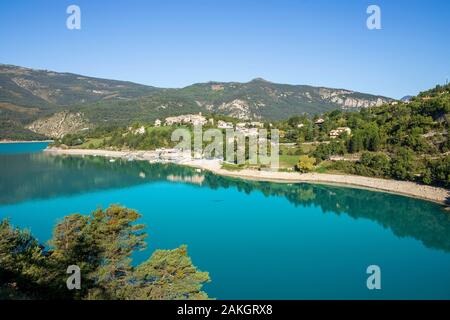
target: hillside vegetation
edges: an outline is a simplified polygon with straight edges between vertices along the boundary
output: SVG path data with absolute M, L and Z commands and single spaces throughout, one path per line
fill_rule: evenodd
M 147 95 L 156 90 L 156 88 L 122 81 L 109 80 L 83 76 L 69 73 L 61 73 L 44 70 L 39 70 L 0 64 L 0 139 L 42 139 L 46 137 L 35 133 L 24 127 L 36 119 L 45 118 L 57 112 L 63 111 L 74 105 L 87 104 L 102 100 L 126 100 Z
M 292 118 L 278 125 L 285 131 L 285 141 L 294 142 L 299 146 L 297 150 L 299 154 L 306 154 L 314 158 L 318 169 L 324 169 L 367 176 L 393 178 L 400 180 L 408 180 L 450 187 L 450 143 L 448 135 L 448 130 L 450 118 L 450 86 L 447 85 L 423 92 L 409 102 L 363 109 L 359 112 L 349 112 L 333 111 L 322 115 L 324 122 L 320 125 L 315 125 L 313 121 L 300 117 Z M 351 129 L 351 134 L 344 133 L 334 139 L 330 139 L 329 132 L 339 127 L 347 127 Z M 303 143 L 312 141 L 317 142 L 311 150 L 302 150 Z M 304 127 L 297 129 L 298 123 L 302 123 Z M 296 152 L 292 149 L 286 152 Z M 302 162 L 297 165 L 302 167 Z
M 166 89 L 157 91 L 146 97 L 142 97 L 131 101 L 101 101 L 79 108 L 95 123 L 105 123 L 128 124 L 130 118 L 136 121 L 152 121 L 172 115 L 203 112 L 225 115 L 244 120 L 258 119 L 267 120 L 281 120 L 291 116 L 305 113 L 310 115 L 317 114 L 336 109 L 356 110 L 376 105 L 380 105 L 391 100 L 385 97 L 369 95 L 346 90 L 313 87 L 309 86 L 278 84 L 260 79 L 255 79 L 247 83 L 241 83 L 233 82 L 229 83 L 215 82 L 196 84 L 180 89 Z
M 346 173 L 375 177 L 414 181 L 446 187 L 450 187 L 450 144 L 448 136 L 448 128 L 450 117 L 450 86 L 439 86 L 434 89 L 422 93 L 408 102 L 397 102 L 376 107 L 364 108 L 357 112 L 335 110 L 312 118 L 305 115 L 292 117 L 285 121 L 271 122 L 272 128 L 279 128 L 281 137 L 280 156 L 281 169 L 288 170 Z M 151 124 L 136 124 L 131 127 L 96 128 L 79 135 L 69 135 L 55 143 L 87 148 L 140 149 L 147 150 L 173 146 L 170 137 L 174 126 L 155 127 Z M 336 137 L 330 137 L 331 133 L 338 128 L 348 128 Z M 142 125 L 145 129 L 141 135 L 131 133 Z M 269 121 L 264 124 L 269 129 Z M 245 167 L 240 165 L 237 169 Z
M 195 84 L 181 89 L 171 89 L 159 88 L 122 81 L 102 79 L 67 73 L 61 73 L 44 70 L 38 70 L 8 65 L 0 65 L 0 138 L 20 138 L 27 139 L 27 135 L 36 136 L 27 128 L 34 120 L 48 118 L 55 113 L 66 111 L 83 114 L 86 122 L 96 125 L 129 125 L 136 121 L 149 122 L 159 118 L 182 114 L 203 112 L 230 116 L 241 119 L 281 120 L 294 115 L 305 113 L 312 115 L 335 109 L 355 110 L 392 101 L 388 98 L 360 93 L 349 90 L 307 86 L 279 84 L 260 79 L 255 79 L 247 83 L 229 82 L 212 82 Z

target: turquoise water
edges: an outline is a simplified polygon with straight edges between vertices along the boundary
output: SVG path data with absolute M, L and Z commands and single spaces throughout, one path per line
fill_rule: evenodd
M 33 144 L 27 153 L 23 146 L 0 145 L 0 218 L 9 218 L 15 225 L 28 228 L 43 243 L 50 238 L 53 225 L 65 215 L 77 212 L 86 214 L 97 208 L 116 203 L 138 210 L 143 216 L 141 222 L 147 225 L 149 248 L 134 257 L 136 263 L 145 260 L 155 248 L 171 249 L 186 243 L 194 263 L 199 269 L 210 272 L 212 281 L 204 287 L 210 296 L 220 299 L 414 299 L 450 299 L 450 215 L 438 205 L 402 196 L 349 188 L 304 184 L 288 185 L 245 181 L 220 177 L 207 173 L 172 165 L 152 165 L 142 162 L 114 161 L 97 157 L 75 157 L 46 155 L 35 150 L 44 147 Z M 373 264 L 380 265 L 382 290 L 371 291 L 366 288 L 366 267 Z M 18 147 L 21 152 L 10 152 Z
M 30 153 L 39 152 L 43 150 L 48 144 L 47 142 L 32 142 L 30 143 L 0 143 L 0 155 L 9 154 Z

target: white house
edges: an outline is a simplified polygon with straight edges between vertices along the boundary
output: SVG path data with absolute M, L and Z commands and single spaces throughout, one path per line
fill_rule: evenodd
M 324 123 L 326 121 L 324 119 L 320 118 L 316 120 L 315 123 L 315 124 L 320 125 Z
M 233 124 L 231 122 L 227 122 L 220 120 L 217 123 L 217 127 L 220 129 L 233 129 Z
M 347 127 L 340 127 L 334 130 L 331 130 L 329 134 L 330 138 L 334 139 L 335 138 L 339 136 L 343 133 L 346 132 L 349 136 L 351 133 L 351 129 Z
M 146 130 L 144 126 L 142 126 L 138 128 L 133 130 L 130 126 L 128 129 L 128 130 L 132 132 L 135 135 L 141 135 L 145 134 Z
M 183 115 L 173 117 L 169 117 L 165 119 L 165 124 L 168 125 L 184 124 L 199 125 L 203 125 L 207 123 L 207 119 L 201 115 L 201 112 L 197 115 L 193 114 Z
M 252 122 L 250 122 L 250 124 L 252 127 L 256 127 L 263 128 L 264 126 L 264 124 L 260 122 L 254 121 Z
M 156 127 L 160 127 L 162 123 L 160 119 L 156 119 L 154 123 L 155 128 Z

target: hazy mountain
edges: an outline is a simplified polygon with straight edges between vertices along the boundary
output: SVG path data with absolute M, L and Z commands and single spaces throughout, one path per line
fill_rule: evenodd
M 414 97 L 410 95 L 408 95 L 403 97 L 400 99 L 402 102 L 408 102 Z
M 8 65 L 0 65 L 0 102 L 5 103 L 9 103 L 23 107 L 33 107 L 41 110 L 52 109 L 57 107 L 91 103 L 101 100 L 116 99 L 129 99 L 143 96 L 149 94 L 157 89 L 153 87 L 141 85 L 129 82 L 102 79 L 82 76 L 69 73 L 60 73 L 43 70 L 36 70 Z
M 39 138 L 38 134 L 34 136 L 29 130 L 24 129 L 24 125 L 36 119 L 45 117 L 74 105 L 86 104 L 102 100 L 126 100 L 147 95 L 157 90 L 156 88 L 123 81 L 109 80 L 82 76 L 69 73 L 60 73 L 44 70 L 39 70 L 0 64 L 0 138 L 19 138 L 23 136 L 27 138 Z
M 143 121 L 152 121 L 158 118 L 162 119 L 170 115 L 175 115 L 200 112 L 221 114 L 243 119 L 258 119 L 277 120 L 304 113 L 313 114 L 321 113 L 335 109 L 357 109 L 381 104 L 392 101 L 388 98 L 355 92 L 348 90 L 296 85 L 277 84 L 261 79 L 255 79 L 247 83 L 230 82 L 226 83 L 220 82 L 199 83 L 180 89 L 160 89 L 147 96 L 125 101 L 100 101 L 87 105 L 74 107 L 74 111 L 82 111 L 91 122 L 98 123 L 128 123 L 131 119 Z
M 391 101 L 389 98 L 361 93 L 343 89 L 335 89 L 302 85 L 277 84 L 258 78 L 247 83 L 229 82 L 213 82 L 196 84 L 180 89 L 162 89 L 128 82 L 95 78 L 68 73 L 61 73 L 0 64 L 0 138 L 19 132 L 29 132 L 23 128 L 38 118 L 47 118 L 55 113 L 67 110 L 81 114 L 86 122 L 95 125 L 101 123 L 127 124 L 137 121 L 151 121 L 173 115 L 193 112 L 214 113 L 222 114 L 244 119 L 283 119 L 300 113 L 316 114 L 338 108 L 343 109 L 357 109 L 381 104 Z

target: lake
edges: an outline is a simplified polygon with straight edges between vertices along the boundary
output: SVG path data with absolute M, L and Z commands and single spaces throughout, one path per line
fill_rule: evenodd
M 50 238 L 54 224 L 69 213 L 87 214 L 99 207 L 105 208 L 111 204 L 120 204 L 137 210 L 143 215 L 141 222 L 147 225 L 148 249 L 134 256 L 134 264 L 146 260 L 156 248 L 171 249 L 186 243 L 193 262 L 200 270 L 209 272 L 212 281 L 204 287 L 211 298 L 223 299 L 450 299 L 450 214 L 437 204 L 391 194 L 342 187 L 308 184 L 278 184 L 226 178 L 180 166 L 121 160 L 113 161 L 98 157 L 80 157 L 51 155 L 40 152 L 47 143 L 16 144 L 0 144 L 0 219 L 9 218 L 14 225 L 29 229 L 43 244 Z M 381 290 L 368 290 L 366 267 L 377 264 L 381 269 Z

